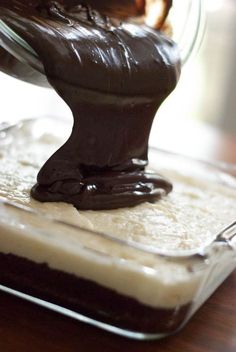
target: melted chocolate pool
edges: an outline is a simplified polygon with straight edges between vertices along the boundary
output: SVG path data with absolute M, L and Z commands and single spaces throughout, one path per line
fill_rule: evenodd
M 74 118 L 73 130 L 69 139 L 45 164 L 38 174 L 37 183 L 32 190 L 32 196 L 39 201 L 62 201 L 71 203 L 79 209 L 109 209 L 136 205 L 145 201 L 153 201 L 171 191 L 172 187 L 170 183 L 159 175 L 145 171 L 148 161 L 147 155 L 149 134 L 154 117 L 158 108 L 175 87 L 180 73 L 180 61 L 176 45 L 157 30 L 107 17 L 81 1 L 6 1 L 0 0 L 0 16 L 34 48 L 44 65 L 46 74 L 49 82 L 72 110 Z M 114 13 L 114 7 L 110 13 Z

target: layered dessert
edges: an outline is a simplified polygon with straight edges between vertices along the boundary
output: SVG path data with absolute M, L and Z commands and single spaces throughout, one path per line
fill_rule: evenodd
M 142 333 L 165 334 L 175 331 L 186 319 L 208 271 L 203 260 L 197 266 L 199 254 L 213 242 L 220 230 L 235 220 L 236 191 L 210 178 L 207 172 L 200 175 L 192 169 L 176 168 L 170 162 L 167 168 L 161 163 L 148 165 L 148 139 L 153 119 L 160 105 L 176 86 L 180 73 L 180 56 L 176 44 L 161 31 L 172 1 L 120 1 L 118 8 L 115 1 L 42 0 L 24 1 L 0 1 L 0 19 L 27 42 L 48 81 L 70 107 L 74 118 L 73 128 L 66 134 L 67 127 L 55 119 L 51 128 L 46 122 L 24 123 L 1 138 L 0 173 L 1 218 L 0 223 L 0 284 L 56 304 L 113 326 Z M 161 9 L 161 16 L 150 16 L 150 9 Z M 61 128 L 62 138 L 54 136 Z M 152 22 L 153 28 L 146 26 Z
M 0 176 L 0 197 L 9 203 L 1 206 L 0 235 L 0 282 L 4 285 L 57 304 L 98 320 L 125 329 L 146 333 L 169 333 L 175 331 L 186 318 L 190 308 L 199 293 L 203 280 L 212 265 L 205 265 L 203 260 L 198 261 L 197 255 L 213 242 L 220 231 L 235 220 L 236 208 L 236 187 L 235 180 L 229 176 L 217 175 L 216 179 L 203 167 L 177 161 L 172 163 L 167 160 L 168 156 L 157 154 L 158 168 L 164 176 L 172 180 L 174 187 L 169 195 L 156 202 L 146 202 L 135 207 L 100 211 L 79 211 L 68 203 L 42 203 L 30 198 L 30 191 L 40 166 L 47 160 L 53 150 L 61 144 L 64 139 L 54 133 L 54 119 L 40 121 L 28 122 L 8 133 L 1 143 Z M 218 285 L 225 267 L 232 268 L 233 261 L 226 257 L 215 275 Z M 186 256 L 186 260 L 169 259 L 174 255 Z M 225 176 L 230 187 L 219 183 Z M 65 133 L 68 124 L 62 124 L 61 130 Z M 157 167 L 153 160 L 153 168 Z

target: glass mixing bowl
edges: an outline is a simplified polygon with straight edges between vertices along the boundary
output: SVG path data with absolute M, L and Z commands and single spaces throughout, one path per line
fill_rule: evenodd
M 17 78 L 41 86 L 47 86 L 49 85 L 45 76 L 43 65 L 39 59 L 37 53 L 29 46 L 27 42 L 16 33 L 0 19 L 0 70 Z M 204 30 L 204 17 L 203 0 L 173 0 L 173 5 L 168 17 L 172 28 L 172 38 L 178 43 L 180 50 L 183 65 L 187 61 L 194 51 L 198 48 L 202 38 Z M 10 61 L 13 65 L 8 65 Z

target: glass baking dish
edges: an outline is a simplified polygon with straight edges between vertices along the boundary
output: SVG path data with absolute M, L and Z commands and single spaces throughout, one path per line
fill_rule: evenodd
M 55 215 L 16 201 L 4 196 L 1 192 L 0 204 L 0 290 L 7 292 L 77 320 L 85 322 L 114 333 L 135 339 L 146 340 L 161 338 L 173 334 L 185 325 L 197 310 L 236 267 L 236 221 L 225 223 L 224 227 L 214 235 L 214 239 L 194 249 L 173 250 L 154 247 L 130 240 L 130 236 L 120 238 L 111 233 L 87 228 L 82 224 Z M 150 148 L 149 157 L 151 169 L 165 170 L 170 167 L 175 170 L 181 170 L 187 177 L 190 172 L 198 177 L 223 186 L 230 192 L 236 192 L 235 167 L 231 165 L 204 162 L 161 150 Z M 70 128 L 67 123 L 57 121 L 57 129 L 53 118 L 24 121 L 13 126 L 2 125 L 0 133 L 0 142 L 1 150 L 11 150 L 11 145 L 19 139 L 18 150 L 24 144 L 34 153 L 35 159 L 40 158 L 33 146 L 33 140 L 39 138 L 57 138 L 60 133 L 64 136 Z M 18 139 L 24 129 L 24 138 Z M 0 191 L 2 183 L 0 178 Z

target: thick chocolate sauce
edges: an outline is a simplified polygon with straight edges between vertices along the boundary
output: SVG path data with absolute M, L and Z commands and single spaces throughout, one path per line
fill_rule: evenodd
M 145 201 L 153 201 L 172 190 L 170 183 L 158 175 L 144 171 L 148 162 L 147 155 L 149 134 L 154 116 L 160 105 L 176 86 L 180 70 L 180 62 L 177 47 L 172 41 L 156 30 L 111 18 L 94 10 L 82 1 L 12 1 L 0 0 L 0 16 L 33 47 L 43 62 L 48 80 L 58 93 L 71 108 L 74 118 L 73 130 L 69 139 L 44 165 L 38 175 L 37 183 L 32 190 L 32 196 L 41 201 L 65 201 L 73 204 L 79 209 L 109 209 L 135 205 Z M 88 1 L 96 6 L 97 1 Z M 123 10 L 118 12 L 125 18 Z M 111 6 L 111 13 L 114 14 L 114 7 Z

